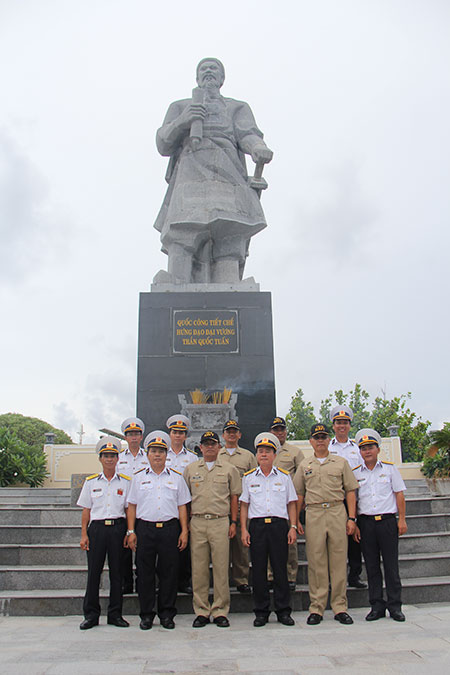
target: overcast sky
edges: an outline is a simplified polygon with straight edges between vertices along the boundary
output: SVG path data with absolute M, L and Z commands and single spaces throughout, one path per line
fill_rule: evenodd
M 221 58 L 227 72 L 222 94 L 249 102 L 275 158 L 264 170 L 270 187 L 261 197 L 269 227 L 252 239 L 246 273 L 272 293 L 278 414 L 286 414 L 292 394 L 300 387 L 314 404 L 336 389 L 350 389 L 359 381 L 374 397 L 384 390 L 389 398 L 411 390 L 413 410 L 437 426 L 450 419 L 449 311 L 450 177 L 450 3 L 446 0 L 274 0 L 212 2 L 176 0 L 162 5 L 145 0 L 0 0 L 0 317 L 0 411 L 38 416 L 69 432 L 75 440 L 81 422 L 87 431 L 84 441 L 95 441 L 100 427 L 118 428 L 122 419 L 135 413 L 138 295 L 167 264 L 153 225 L 165 192 L 166 162 L 156 151 L 155 134 L 171 101 L 191 95 L 197 62 L 206 55 Z

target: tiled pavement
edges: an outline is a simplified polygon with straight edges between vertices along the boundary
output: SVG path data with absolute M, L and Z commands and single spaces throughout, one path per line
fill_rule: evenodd
M 397 623 L 388 618 L 372 623 L 365 622 L 364 617 L 368 610 L 359 608 L 351 611 L 355 622 L 353 626 L 343 626 L 334 621 L 329 610 L 320 626 L 306 626 L 306 612 L 294 612 L 295 628 L 280 626 L 272 614 L 270 624 L 256 630 L 252 625 L 253 615 L 235 614 L 230 615 L 231 629 L 220 629 L 212 624 L 202 629 L 192 629 L 193 614 L 176 617 L 176 630 L 163 630 L 156 621 L 152 631 L 143 632 L 138 629 L 138 616 L 127 617 L 132 625 L 125 630 L 106 625 L 104 616 L 100 626 L 83 633 L 78 627 L 82 617 L 0 617 L 0 661 L 2 672 L 15 675 L 72 674 L 105 675 L 137 673 L 245 673 L 278 673 L 282 674 L 343 672 L 402 673 L 448 673 L 450 669 L 450 603 L 404 606 L 407 622 Z

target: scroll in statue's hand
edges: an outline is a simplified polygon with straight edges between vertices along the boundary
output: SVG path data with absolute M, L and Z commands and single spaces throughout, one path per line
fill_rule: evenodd
M 177 122 L 179 126 L 185 128 L 189 128 L 193 121 L 197 121 L 198 120 L 203 121 L 206 115 L 206 109 L 205 105 L 201 104 L 193 104 L 191 103 L 185 108 L 178 118 Z

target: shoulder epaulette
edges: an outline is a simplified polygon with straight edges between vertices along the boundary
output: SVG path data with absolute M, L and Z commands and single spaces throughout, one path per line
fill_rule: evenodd
M 123 448 L 121 449 L 119 454 L 123 454 L 121 453 L 125 452 L 125 448 Z
M 117 474 L 122 478 L 123 478 L 127 480 L 131 480 L 131 477 L 130 477 L 126 475 L 121 473 Z
M 176 470 L 171 467 L 169 467 L 170 471 L 172 471 L 179 475 L 182 475 L 180 471 Z
M 382 464 L 394 465 L 394 462 L 382 460 Z
M 140 469 L 133 473 L 135 474 L 132 475 L 136 475 L 141 472 L 146 470 L 147 468 L 148 467 L 144 467 Z
M 277 470 L 280 471 L 286 475 L 290 475 L 288 471 L 279 467 L 276 467 Z
M 356 466 L 351 470 L 355 471 L 355 470 L 360 468 L 362 465 L 363 464 L 360 464 Z
M 96 474 L 91 475 L 86 478 L 86 480 L 90 480 L 95 478 L 99 476 L 99 473 L 94 473 Z
M 246 476 L 254 472 L 255 470 L 256 472 L 256 467 L 244 473 L 244 476 Z
M 197 453 L 196 453 L 192 450 L 188 448 L 185 448 L 186 450 L 192 454 L 193 454 L 197 457 L 198 457 Z

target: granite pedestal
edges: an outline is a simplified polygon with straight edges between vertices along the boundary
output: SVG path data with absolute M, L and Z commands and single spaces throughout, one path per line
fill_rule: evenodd
M 276 411 L 274 373 L 271 296 L 268 292 L 153 292 L 140 294 L 137 397 L 137 415 L 145 422 L 146 430 L 164 429 L 166 418 L 180 411 L 179 394 L 189 397 L 189 391 L 197 389 L 210 393 L 230 389 L 237 395 L 236 412 L 243 435 L 241 445 L 253 450 L 253 439 L 258 433 L 267 429 Z

